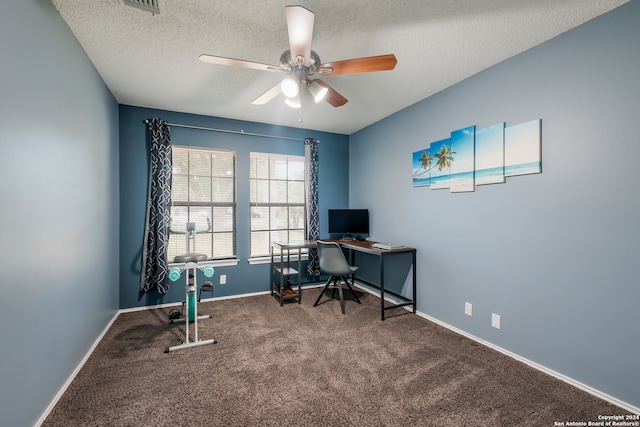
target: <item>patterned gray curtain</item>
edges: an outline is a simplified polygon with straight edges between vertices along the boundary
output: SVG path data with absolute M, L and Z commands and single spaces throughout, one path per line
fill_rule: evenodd
M 307 219 L 307 240 L 315 240 L 319 239 L 319 217 L 318 194 L 318 171 L 319 167 L 318 156 L 318 140 L 308 137 L 305 141 L 305 169 L 307 174 L 306 181 L 307 190 L 306 192 L 307 198 L 306 203 Z M 307 271 L 310 276 L 319 276 L 321 273 L 319 267 L 317 249 L 309 249 Z
M 146 292 L 156 287 L 159 293 L 166 293 L 168 288 L 167 278 L 168 274 L 167 251 L 169 236 L 171 197 L 172 163 L 172 154 L 169 127 L 166 121 L 156 118 L 148 120 L 150 147 L 150 169 L 145 233 L 143 247 L 142 273 L 140 289 Z

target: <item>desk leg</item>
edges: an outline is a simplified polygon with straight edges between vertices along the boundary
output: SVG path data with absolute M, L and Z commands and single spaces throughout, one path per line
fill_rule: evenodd
M 416 264 L 416 253 L 415 249 L 412 253 L 413 271 L 413 313 L 416 314 L 416 309 L 417 297 L 416 293 L 417 289 L 417 282 L 416 277 L 417 279 Z
M 381 254 L 380 257 L 380 288 L 381 310 L 381 320 L 384 321 L 385 319 L 385 299 L 384 276 L 384 258 L 385 258 L 383 254 Z
M 412 290 L 413 294 L 411 300 L 404 298 L 406 302 L 394 305 L 390 305 L 388 309 L 409 305 L 414 306 L 412 311 L 415 315 L 417 310 L 416 303 L 417 283 L 416 260 L 416 251 L 412 251 Z M 381 309 L 381 320 L 384 321 L 385 319 L 385 304 L 384 297 L 385 299 L 384 276 L 384 254 L 380 254 L 380 287 Z
M 298 248 L 298 303 L 301 304 L 302 294 L 302 271 L 301 254 L 302 248 Z
M 284 285 L 284 263 L 283 250 L 281 246 L 280 251 L 280 275 L 279 296 L 279 301 L 281 308 L 283 305 L 283 301 L 284 303 L 283 296 L 285 283 Z
M 273 287 L 275 286 L 274 273 L 274 267 L 275 267 L 274 263 L 274 259 L 273 248 L 271 248 L 271 255 L 270 274 L 269 285 L 271 297 L 272 296 L 274 295 Z

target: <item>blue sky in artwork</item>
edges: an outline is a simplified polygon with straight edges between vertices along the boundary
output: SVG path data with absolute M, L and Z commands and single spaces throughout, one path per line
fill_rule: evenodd
M 451 167 L 451 173 L 470 172 L 474 170 L 475 160 L 475 125 L 452 132 L 451 135 L 451 149 L 454 160 Z
M 504 162 L 504 134 L 505 122 L 475 130 L 476 132 L 476 170 L 480 170 L 503 166 Z
M 541 119 L 531 121 L 514 126 L 510 126 L 505 129 L 505 166 L 512 166 L 521 164 L 525 164 L 533 162 L 540 162 L 541 158 L 540 151 L 540 125 Z

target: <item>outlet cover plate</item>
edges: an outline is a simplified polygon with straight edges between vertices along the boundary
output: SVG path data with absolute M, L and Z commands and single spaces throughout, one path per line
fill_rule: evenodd
M 226 284 L 226 275 L 220 275 L 220 284 Z
M 468 302 L 465 302 L 465 314 L 468 316 L 472 316 L 472 304 Z
M 493 313 L 492 312 L 491 325 L 491 326 L 497 329 L 500 329 L 500 324 L 501 318 L 500 320 L 500 315 Z

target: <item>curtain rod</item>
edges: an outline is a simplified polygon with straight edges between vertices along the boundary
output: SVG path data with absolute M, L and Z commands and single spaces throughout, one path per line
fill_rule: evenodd
M 305 139 L 294 138 L 281 136 L 269 135 L 256 133 L 246 132 L 243 130 L 238 131 L 234 130 L 221 129 L 215 128 L 204 127 L 188 125 L 171 123 L 167 123 L 168 126 L 185 128 L 194 129 L 227 133 L 239 134 L 243 135 L 269 138 L 289 140 L 305 142 Z M 148 123 L 148 120 L 145 122 Z

